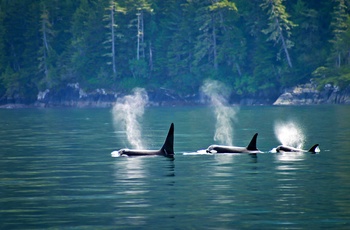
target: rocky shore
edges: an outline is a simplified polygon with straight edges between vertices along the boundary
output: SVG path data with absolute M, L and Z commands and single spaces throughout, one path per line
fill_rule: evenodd
M 97 89 L 93 91 L 89 92 L 85 92 L 82 88 L 80 88 L 78 83 L 70 84 L 64 89 L 58 92 L 51 92 L 48 89 L 38 94 L 37 100 L 34 105 L 36 107 L 75 107 L 79 108 L 90 107 L 103 108 L 108 107 L 112 107 L 118 98 L 125 96 L 125 94 L 108 91 L 104 89 Z M 194 104 L 199 103 L 198 95 L 185 95 L 185 96 L 177 94 L 175 91 L 163 88 L 161 88 L 156 91 L 152 90 L 148 91 L 147 92 L 149 99 L 149 103 L 151 106 L 178 105 L 183 105 Z
M 8 103 L 0 106 L 0 108 L 14 109 L 15 108 L 24 108 L 37 107 L 41 108 L 52 107 L 70 107 L 81 108 L 88 107 L 105 108 L 112 107 L 118 98 L 125 96 L 125 94 L 108 91 L 101 89 L 97 89 L 90 92 L 86 92 L 80 87 L 78 83 L 68 84 L 66 88 L 53 92 L 48 89 L 38 93 L 36 101 L 32 104 L 14 103 Z M 327 104 L 350 104 L 350 86 L 343 90 L 340 90 L 337 86 L 327 85 L 320 92 L 315 85 L 310 83 L 308 84 L 300 85 L 286 90 L 276 100 L 269 98 L 260 97 L 256 98 L 246 98 L 242 99 L 236 98 L 230 98 L 230 104 L 249 105 L 304 105 Z M 195 105 L 206 104 L 200 93 L 191 95 L 179 95 L 176 91 L 163 88 L 155 90 L 148 90 L 149 104 L 151 106 L 172 106 Z
M 272 105 L 304 105 L 327 104 L 350 104 L 350 86 L 343 90 L 340 90 L 339 87 L 333 86 L 329 84 L 325 85 L 325 87 L 321 91 L 317 89 L 315 85 L 310 83 L 308 84 L 300 85 L 287 90 L 281 95 L 277 99 Z

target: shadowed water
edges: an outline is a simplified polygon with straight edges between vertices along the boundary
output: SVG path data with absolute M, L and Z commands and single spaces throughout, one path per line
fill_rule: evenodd
M 248 155 L 186 155 L 214 144 L 215 116 L 209 107 L 146 108 L 142 122 L 143 137 L 149 149 L 157 149 L 162 145 L 171 122 L 175 122 L 175 160 L 162 157 L 112 158 L 110 154 L 113 150 L 130 147 L 124 133 L 114 131 L 112 109 L 48 109 L 0 110 L 0 229 L 209 229 L 348 229 L 350 225 L 350 159 L 349 148 L 350 122 L 348 118 L 350 107 L 341 106 L 289 107 L 241 107 L 236 116 L 233 145 L 246 146 L 254 133 L 258 132 L 258 148 L 265 153 L 255 158 Z M 268 153 L 273 148 L 280 144 L 274 133 L 274 126 L 276 120 L 297 120 L 303 129 L 305 139 L 304 148 L 319 142 L 321 150 L 320 154 L 298 153 Z

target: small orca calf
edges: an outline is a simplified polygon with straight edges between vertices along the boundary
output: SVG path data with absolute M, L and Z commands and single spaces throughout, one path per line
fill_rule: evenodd
M 174 124 L 172 123 L 168 132 L 168 134 L 163 145 L 161 149 L 157 150 L 141 150 L 133 149 L 135 150 L 125 149 L 121 149 L 118 151 L 114 151 L 110 154 L 113 156 L 117 155 L 118 156 L 152 156 L 159 155 L 171 158 L 174 158 L 174 147 L 173 149 L 174 143 Z
M 309 149 L 310 150 L 306 150 L 298 149 L 293 147 L 282 145 L 277 146 L 276 149 L 277 152 L 310 152 L 314 154 L 318 152 L 319 152 L 319 144 L 316 144 Z
M 256 145 L 258 133 L 256 133 L 251 140 L 247 147 L 226 146 L 222 145 L 213 145 L 209 146 L 206 150 L 207 153 L 246 153 L 251 154 L 262 153 L 261 151 L 257 149 Z

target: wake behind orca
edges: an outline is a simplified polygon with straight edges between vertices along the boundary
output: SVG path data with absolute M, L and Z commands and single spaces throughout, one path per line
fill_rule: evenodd
M 163 145 L 161 149 L 157 150 L 143 150 L 133 149 L 135 150 L 127 149 L 121 149 L 117 151 L 114 151 L 110 154 L 113 156 L 154 156 L 159 155 L 171 158 L 174 158 L 174 125 L 172 122 L 171 125 L 169 129 L 168 134 Z
M 246 153 L 250 154 L 263 153 L 256 147 L 258 133 L 256 133 L 253 137 L 248 145 L 249 146 L 243 147 L 230 146 L 220 145 L 210 145 L 206 150 L 207 153 Z
M 282 145 L 277 146 L 276 149 L 277 152 L 309 152 L 314 154 L 318 152 L 319 152 L 319 144 L 316 144 L 313 146 L 308 150 L 304 150 L 288 146 Z

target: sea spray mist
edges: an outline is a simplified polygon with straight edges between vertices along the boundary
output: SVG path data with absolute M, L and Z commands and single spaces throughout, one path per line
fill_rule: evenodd
M 221 144 L 229 145 L 233 145 L 233 128 L 232 124 L 236 119 L 236 115 L 238 111 L 237 107 L 233 107 L 228 104 L 228 98 L 230 95 L 230 91 L 225 85 L 218 81 L 212 80 L 206 80 L 201 88 L 202 93 L 209 98 L 211 106 L 213 106 L 216 119 L 215 133 L 214 137 L 214 141 L 218 141 Z
M 305 136 L 301 127 L 294 121 L 289 121 L 285 122 L 281 121 L 276 121 L 274 125 L 274 130 L 276 138 L 280 141 L 280 143 L 284 145 L 289 146 L 300 149 L 302 149 L 305 141 Z
M 145 107 L 148 102 L 148 96 L 146 90 L 142 88 L 136 88 L 133 90 L 133 94 L 125 96 L 121 98 L 118 98 L 112 110 L 113 116 L 113 121 L 116 129 L 121 128 L 126 132 L 126 136 L 128 141 L 133 148 L 142 149 L 145 147 L 141 135 L 141 130 L 140 121 L 144 113 Z

